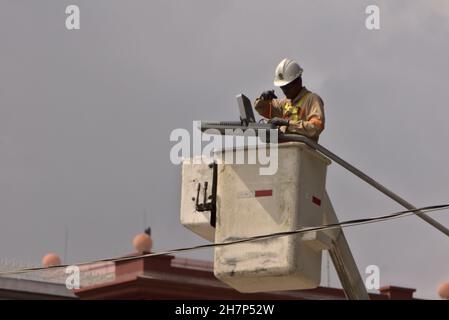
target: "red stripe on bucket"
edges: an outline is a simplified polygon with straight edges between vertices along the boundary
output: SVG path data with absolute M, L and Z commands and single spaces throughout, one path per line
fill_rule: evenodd
M 256 190 L 255 193 L 255 197 L 261 197 L 272 196 L 272 190 Z
M 321 206 L 321 200 L 318 198 L 314 196 L 312 198 L 312 202 L 319 206 Z

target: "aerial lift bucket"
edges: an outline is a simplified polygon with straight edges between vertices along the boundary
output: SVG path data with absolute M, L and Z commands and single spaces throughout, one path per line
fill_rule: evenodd
M 218 163 L 194 164 L 194 160 L 188 160 L 183 163 L 182 176 L 181 223 L 195 233 L 208 240 L 220 243 L 255 236 L 299 229 L 303 227 L 318 226 L 323 224 L 323 213 L 327 165 L 331 164 L 328 159 L 303 143 L 290 142 L 277 145 L 278 168 L 273 175 L 260 175 L 261 163 L 241 164 L 227 163 L 226 159 L 248 158 L 248 153 L 253 151 L 254 146 L 217 150 Z M 214 273 L 217 278 L 241 292 L 258 292 L 315 288 L 320 284 L 322 247 L 317 244 L 316 233 L 276 237 L 215 248 Z M 211 209 L 211 204 L 215 205 L 215 213 L 202 209 Z

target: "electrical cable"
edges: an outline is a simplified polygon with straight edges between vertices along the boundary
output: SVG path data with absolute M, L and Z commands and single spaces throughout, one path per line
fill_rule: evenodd
M 271 238 L 317 231 L 321 231 L 367 224 L 387 221 L 408 216 L 415 215 L 419 212 L 430 212 L 449 209 L 449 204 L 445 204 L 441 205 L 436 205 L 428 206 L 411 210 L 406 210 L 371 218 L 365 218 L 349 220 L 341 222 L 318 226 L 312 227 L 304 227 L 299 229 L 254 236 L 246 238 L 235 238 L 231 240 L 223 242 L 200 245 L 189 247 L 180 248 L 164 251 L 123 257 L 109 258 L 69 265 L 60 265 L 45 267 L 27 268 L 23 269 L 0 272 L 0 276 L 25 273 L 36 271 L 53 269 L 58 268 L 63 268 L 74 265 L 79 266 L 105 262 L 113 262 L 133 260 L 143 258 L 165 255 L 180 252 L 190 251 L 214 247 L 220 247 Z

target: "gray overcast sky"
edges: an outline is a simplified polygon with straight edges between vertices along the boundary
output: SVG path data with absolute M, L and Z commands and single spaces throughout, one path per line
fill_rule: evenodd
M 175 128 L 192 128 L 192 121 L 201 119 L 232 120 L 237 118 L 235 95 L 242 92 L 253 98 L 263 90 L 270 89 L 275 66 L 284 56 L 296 59 L 304 68 L 304 81 L 307 87 L 321 95 L 325 103 L 327 126 L 319 142 L 418 206 L 449 203 L 448 137 L 449 95 L 447 79 L 449 72 L 449 3 L 443 0 L 422 1 L 265 1 L 111 1 L 62 1 L 0 0 L 0 257 L 39 261 L 46 252 L 54 251 L 64 256 L 64 226 L 69 228 L 68 263 L 130 253 L 132 236 L 144 229 L 143 214 L 152 228 L 156 251 L 204 242 L 179 224 L 180 167 L 171 164 L 169 134 Z M 390 284 L 417 288 L 417 297 L 436 298 L 436 285 L 442 281 L 449 281 L 449 239 L 415 216 L 390 222 L 346 229 L 346 233 L 361 271 L 371 264 L 379 265 L 382 285 Z M 391 212 L 401 208 L 334 164 L 329 169 L 327 187 L 341 221 Z M 381 30 L 371 32 L 365 28 L 365 6 L 378 4 L 381 11 Z M 78 4 L 81 11 L 81 30 L 65 30 L 65 7 L 70 4 Z M 185 254 L 191 257 L 212 260 L 212 250 Z M 449 227 L 447 212 L 438 212 L 433 216 Z M 330 285 L 339 286 L 337 276 L 331 273 Z

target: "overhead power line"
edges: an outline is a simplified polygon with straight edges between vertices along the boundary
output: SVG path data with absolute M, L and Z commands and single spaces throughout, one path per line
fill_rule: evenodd
M 160 256 L 180 252 L 192 251 L 207 248 L 228 246 L 248 242 L 272 238 L 317 231 L 322 231 L 361 225 L 366 224 L 382 222 L 417 214 L 424 212 L 431 212 L 449 209 L 449 204 L 445 204 L 441 205 L 436 205 L 428 206 L 411 210 L 406 210 L 393 213 L 376 217 L 349 220 L 341 222 L 313 227 L 305 227 L 295 230 L 278 232 L 244 238 L 235 239 L 231 241 L 227 241 L 218 243 L 213 243 L 188 247 L 174 249 L 166 251 L 156 252 L 124 257 L 109 258 L 73 264 L 79 266 L 105 262 L 113 262 L 133 260 L 150 257 Z M 0 272 L 0 276 L 5 275 L 9 275 L 25 273 L 37 271 L 68 267 L 68 264 L 54 266 L 30 268 Z

